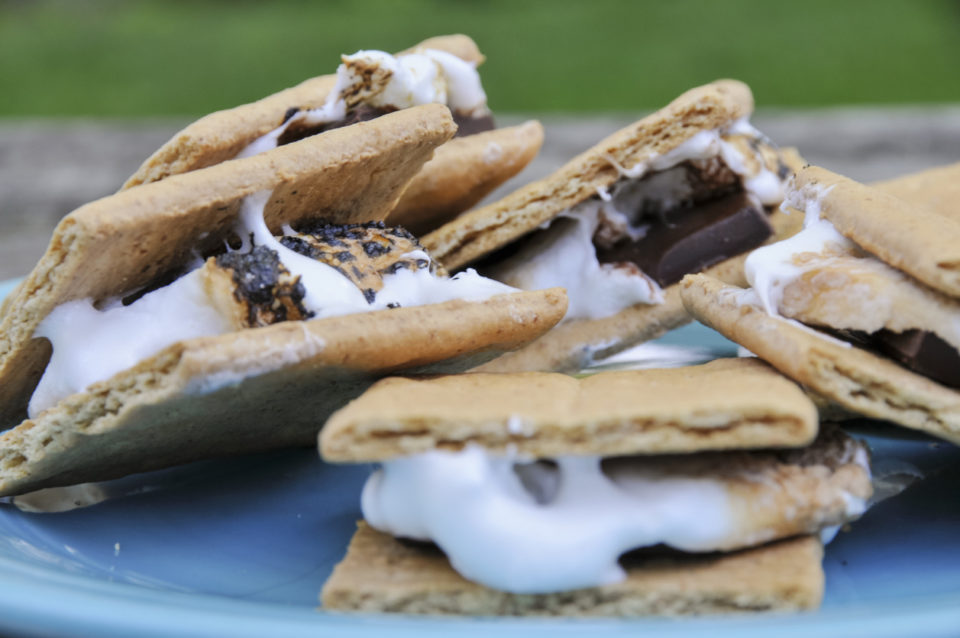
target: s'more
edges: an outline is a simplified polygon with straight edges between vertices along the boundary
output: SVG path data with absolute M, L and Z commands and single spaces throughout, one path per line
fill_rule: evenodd
M 799 172 L 786 200 L 805 214 L 803 230 L 791 239 L 756 250 L 746 261 L 747 289 L 732 287 L 705 276 L 688 277 L 683 283 L 683 301 L 692 314 L 818 394 L 853 412 L 917 429 L 960 443 L 960 222 L 955 211 L 947 215 L 948 200 L 937 195 L 938 189 L 916 189 L 921 182 L 943 183 L 944 175 L 957 174 L 957 165 L 871 187 L 812 165 Z
M 760 360 L 734 358 L 686 368 L 608 372 L 577 378 L 555 373 L 466 374 L 422 380 L 386 378 L 331 417 L 319 436 L 322 457 L 331 462 L 380 462 L 364 487 L 361 502 L 364 518 L 345 556 L 323 588 L 322 603 L 327 610 L 484 615 L 664 615 L 815 608 L 823 593 L 822 544 L 841 526 L 862 514 L 872 493 L 868 455 L 863 445 L 832 427 L 818 428 L 816 409 L 801 389 Z
M 539 151 L 543 138 L 543 127 L 536 121 L 497 129 L 477 68 L 485 59 L 473 40 L 463 34 L 433 37 L 395 55 L 376 50 L 363 50 L 343 56 L 335 74 L 319 76 L 255 102 L 212 113 L 181 130 L 151 156 L 124 184 L 124 189 L 236 158 L 248 157 L 314 135 L 413 106 L 433 103 L 448 106 L 457 126 L 455 137 L 442 145 L 407 186 L 389 214 L 388 222 L 420 235 L 473 205 L 504 181 L 521 171 Z
M 423 237 L 424 244 L 451 273 L 469 264 L 488 276 L 525 290 L 557 285 L 567 290 L 570 302 L 564 322 L 545 337 L 516 353 L 490 363 L 483 371 L 557 370 L 574 371 L 637 343 L 652 339 L 691 320 L 681 304 L 677 283 L 686 273 L 708 271 L 728 282 L 742 282 L 743 255 L 772 238 L 789 236 L 798 224 L 774 208 L 782 202 L 782 181 L 792 172 L 787 160 L 749 121 L 754 99 L 745 83 L 725 79 L 687 91 L 664 108 L 611 135 L 543 179 L 529 184 L 498 201 L 468 212 Z
M 470 272 L 451 277 L 438 268 L 410 232 L 383 224 L 409 181 L 457 129 L 446 106 L 426 104 L 337 129 L 254 155 L 137 186 L 88 204 L 67 215 L 56 228 L 45 256 L 12 294 L 0 321 L 0 446 L 0 495 L 20 494 L 47 487 L 103 480 L 206 458 L 313 443 L 321 419 L 386 373 L 461 371 L 530 341 L 556 323 L 566 309 L 563 291 L 520 292 Z

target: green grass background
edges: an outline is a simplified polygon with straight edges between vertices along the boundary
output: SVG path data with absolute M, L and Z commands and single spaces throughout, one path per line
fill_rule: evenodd
M 493 109 L 514 112 L 586 112 L 625 111 L 657 107 L 687 88 L 720 77 L 737 77 L 751 84 L 759 104 L 802 107 L 850 104 L 960 103 L 960 2 L 953 0 L 809 0 L 798 2 L 767 0 L 582 1 L 550 0 L 348 0 L 267 2 L 214 0 L 0 0 L 0 116 L 64 115 L 129 116 L 201 113 L 250 101 L 314 75 L 334 71 L 340 54 L 363 48 L 400 50 L 430 35 L 462 31 L 474 37 L 488 57 L 482 76 Z

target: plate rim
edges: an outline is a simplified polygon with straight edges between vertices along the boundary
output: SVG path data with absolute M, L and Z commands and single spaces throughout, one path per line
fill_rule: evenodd
M 913 597 L 878 607 L 863 603 L 805 613 L 728 616 L 715 615 L 692 618 L 570 618 L 428 617 L 404 615 L 336 613 L 319 609 L 206 594 L 157 589 L 126 583 L 105 581 L 0 557 L 0 586 L 7 592 L 0 600 L 0 625 L 3 629 L 74 633 L 81 628 L 101 636 L 140 635 L 222 636 L 228 627 L 232 636 L 262 636 L 266 630 L 289 636 L 314 635 L 321 629 L 336 630 L 339 634 L 361 637 L 383 636 L 386 631 L 395 636 L 421 636 L 428 632 L 447 632 L 454 630 L 501 631 L 507 635 L 546 636 L 573 629 L 614 635 L 641 630 L 656 630 L 659 635 L 692 635 L 704 630 L 745 637 L 768 636 L 772 630 L 785 637 L 808 637 L 811 631 L 842 631 L 844 635 L 902 636 L 907 628 L 912 635 L 954 635 L 960 624 L 960 594 Z

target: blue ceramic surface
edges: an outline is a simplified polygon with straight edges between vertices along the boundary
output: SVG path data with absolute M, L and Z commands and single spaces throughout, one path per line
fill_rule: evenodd
M 447 619 L 328 614 L 316 609 L 318 590 L 343 553 L 359 514 L 359 492 L 368 468 L 324 465 L 310 449 L 198 464 L 129 478 L 109 485 L 119 496 L 93 507 L 57 514 L 29 514 L 0 503 L 0 635 L 183 636 L 315 636 L 319 635 L 390 636 L 456 635 L 465 638 L 496 633 L 503 636 L 613 635 L 726 636 L 960 636 L 960 448 L 902 431 L 865 426 L 878 467 L 892 469 L 911 464 L 926 475 L 901 495 L 882 502 L 828 546 L 824 563 L 827 579 L 826 599 L 820 612 L 800 615 L 670 620 L 565 621 L 561 620 Z M 725 355 L 733 352 L 731 344 L 700 325 L 671 334 L 666 343 L 710 347 Z M 0 282 L 0 297 L 11 289 Z

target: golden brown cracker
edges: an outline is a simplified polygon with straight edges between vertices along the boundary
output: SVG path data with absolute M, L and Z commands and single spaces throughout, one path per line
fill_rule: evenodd
M 543 129 L 539 122 L 530 121 L 521 125 L 493 130 L 463 137 L 457 137 L 438 148 L 434 156 L 411 182 L 397 205 L 386 220 L 391 224 L 403 226 L 416 235 L 421 236 L 445 223 L 461 212 L 470 208 L 495 188 L 518 173 L 536 156 L 543 142 Z
M 767 610 L 794 611 L 816 608 L 823 597 L 822 544 L 814 537 L 801 537 L 731 554 L 679 555 L 669 558 L 636 558 L 627 563 L 628 575 L 624 581 L 600 587 L 553 594 L 508 594 L 465 580 L 450 567 L 446 558 L 436 549 L 403 543 L 360 522 L 345 556 L 323 588 L 322 603 L 327 610 L 427 614 L 565 616 L 629 616 L 709 614 Z
M 556 373 L 472 374 L 428 380 L 386 379 L 330 418 L 321 435 L 321 453 L 328 461 L 351 462 L 379 460 L 436 449 L 457 449 L 474 442 L 496 452 L 511 450 L 535 457 L 575 454 L 605 455 L 656 454 L 716 449 L 799 446 L 808 444 L 817 433 L 816 409 L 798 387 L 758 360 L 734 359 L 683 368 L 599 373 L 580 379 Z
M 779 152 L 780 158 L 790 171 L 794 175 L 809 163 L 801 155 L 796 147 L 780 147 Z
M 872 183 L 873 187 L 913 205 L 924 207 L 960 223 L 960 163 L 953 164 L 934 168 L 888 180 Z

